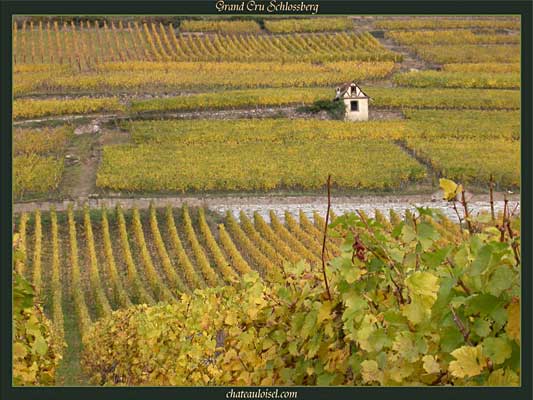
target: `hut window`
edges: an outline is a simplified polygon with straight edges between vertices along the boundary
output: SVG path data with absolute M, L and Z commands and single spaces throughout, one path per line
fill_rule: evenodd
M 350 104 L 350 110 L 353 111 L 359 111 L 359 106 L 358 101 L 351 101 Z

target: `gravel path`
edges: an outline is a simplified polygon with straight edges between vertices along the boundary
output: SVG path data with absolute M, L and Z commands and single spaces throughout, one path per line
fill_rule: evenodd
M 134 198 L 81 199 L 77 201 L 19 203 L 14 205 L 14 213 L 29 212 L 39 209 L 43 211 L 48 210 L 53 206 L 58 211 L 63 211 L 71 204 L 78 208 L 87 203 L 92 208 L 99 208 L 103 206 L 112 208 L 119 204 L 124 208 L 132 208 L 147 209 L 152 201 L 159 207 L 170 205 L 174 207 L 180 207 L 184 204 L 191 206 L 202 206 L 223 214 L 230 210 L 237 218 L 241 210 L 250 216 L 256 211 L 268 219 L 268 214 L 271 209 L 282 218 L 285 211 L 297 215 L 301 209 L 310 217 L 316 211 L 323 215 L 326 210 L 327 200 L 326 196 L 256 196 L 250 197 L 222 196 L 204 196 L 200 197 L 184 196 L 182 197 Z M 367 196 L 332 196 L 332 210 L 338 214 L 359 209 L 371 214 L 377 209 L 388 215 L 390 208 L 402 214 L 407 208 L 413 210 L 417 207 L 429 207 L 441 210 L 456 221 L 456 215 L 450 204 L 440 199 L 440 194 L 430 195 Z M 474 215 L 482 211 L 490 211 L 490 205 L 486 195 L 469 195 L 469 210 Z M 495 210 L 502 210 L 504 205 L 502 193 L 495 193 Z M 511 211 L 520 201 L 519 195 L 510 195 L 510 202 Z

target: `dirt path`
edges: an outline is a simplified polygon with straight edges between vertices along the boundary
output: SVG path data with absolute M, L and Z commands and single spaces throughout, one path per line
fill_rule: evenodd
M 89 133 L 75 134 L 66 151 L 65 160 L 65 168 L 60 186 L 61 190 L 61 197 L 68 199 L 81 199 L 86 198 L 96 190 L 96 175 L 101 156 L 101 137 L 99 132 Z
M 94 153 L 92 153 L 88 160 L 84 163 L 82 172 L 79 176 L 79 178 L 75 186 L 71 188 L 72 192 L 72 196 L 75 198 L 88 198 L 89 194 L 93 193 L 94 191 L 96 179 L 96 175 L 99 163 L 98 156 Z
M 429 63 L 419 57 L 406 46 L 403 46 L 396 43 L 391 39 L 384 37 L 376 37 L 382 46 L 391 51 L 402 54 L 403 58 L 402 62 L 399 64 L 399 68 L 396 72 L 408 72 L 412 70 L 425 70 L 436 69 L 439 67 L 438 65 Z
M 313 113 L 303 112 L 298 110 L 300 106 L 296 106 L 268 107 L 213 110 L 209 109 L 196 111 L 168 112 L 147 113 L 130 115 L 121 115 L 110 113 L 106 113 L 77 115 L 55 116 L 14 122 L 12 126 L 19 127 L 24 127 L 44 124 L 57 123 L 71 123 L 75 125 L 90 123 L 104 125 L 123 120 L 179 119 L 235 119 L 258 118 L 280 118 L 297 119 L 301 118 L 312 119 L 330 119 L 329 115 L 325 112 Z M 370 119 L 391 119 L 404 118 L 400 109 L 396 109 L 398 110 L 373 107 L 370 111 Z

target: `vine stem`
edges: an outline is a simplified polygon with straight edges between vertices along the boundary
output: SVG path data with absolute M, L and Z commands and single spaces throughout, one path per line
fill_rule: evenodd
M 495 221 L 494 199 L 493 194 L 494 189 L 494 185 L 493 174 L 490 174 L 489 189 L 489 195 L 490 201 L 491 217 L 492 221 Z
M 458 211 L 456 204 L 456 200 L 454 198 L 453 203 L 453 208 L 457 216 L 459 221 L 459 224 L 461 227 L 462 223 L 462 219 Z
M 470 233 L 471 234 L 473 233 L 473 229 L 467 205 L 467 202 L 465 197 L 465 193 L 464 188 L 461 192 L 461 203 L 464 209 L 465 219 L 467 223 L 468 230 Z
M 465 341 L 468 345 L 472 346 L 472 344 L 469 339 L 469 335 L 470 333 L 464 325 L 463 323 L 455 311 L 452 305 L 450 303 L 449 307 L 452 313 L 453 319 L 456 325 L 462 334 Z
M 322 268 L 323 272 L 324 280 L 328 297 L 328 300 L 331 300 L 331 295 L 328 282 L 326 271 L 325 254 L 326 250 L 326 246 L 327 232 L 329 221 L 329 217 L 331 205 L 331 196 L 330 192 L 331 186 L 331 174 L 329 174 L 327 181 L 327 192 L 328 200 L 325 221 L 323 239 L 321 255 Z

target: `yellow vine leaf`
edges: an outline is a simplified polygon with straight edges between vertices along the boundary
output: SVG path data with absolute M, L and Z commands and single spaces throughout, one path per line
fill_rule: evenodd
M 463 190 L 462 185 L 458 185 L 453 181 L 448 179 L 442 178 L 440 179 L 439 180 L 439 185 L 442 190 L 444 195 L 443 199 L 447 201 L 451 201 L 456 199 L 457 197 L 462 191 Z
M 453 351 L 451 354 L 456 360 L 449 363 L 449 370 L 454 377 L 461 378 L 477 376 L 482 372 L 486 364 L 485 359 L 482 353 L 482 347 L 479 345 L 475 347 L 469 346 L 463 346 Z
M 520 303 L 518 299 L 514 299 L 512 303 L 507 307 L 508 320 L 506 328 L 506 332 L 510 338 L 515 340 L 518 343 L 520 343 Z
M 429 374 L 436 374 L 440 372 L 440 366 L 438 362 L 433 355 L 425 355 L 422 359 L 423 363 L 423 367 L 425 371 Z
M 376 381 L 382 383 L 383 379 L 383 372 L 379 368 L 377 362 L 373 360 L 366 360 L 361 363 L 361 372 L 363 379 L 366 383 L 370 383 Z
M 520 379 L 518 375 L 514 371 L 507 369 L 506 370 L 502 369 L 499 369 L 492 372 L 487 381 L 488 386 L 520 386 Z

